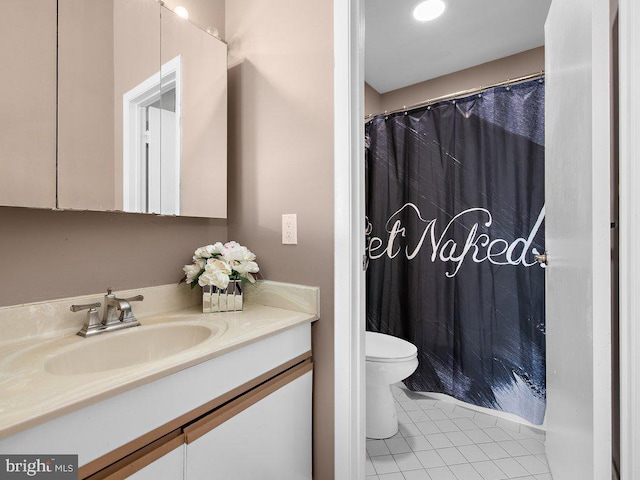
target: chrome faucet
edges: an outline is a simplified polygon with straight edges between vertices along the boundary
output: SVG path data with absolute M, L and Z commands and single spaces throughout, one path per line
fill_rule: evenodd
M 100 320 L 97 308 L 101 306 L 101 302 L 83 305 L 71 305 L 71 311 L 76 312 L 82 310 L 88 310 L 87 316 L 87 320 L 80 331 L 76 334 L 86 337 L 113 330 L 117 330 L 140 325 L 140 323 L 134 315 L 131 306 L 131 302 L 137 301 L 141 301 L 145 298 L 141 295 L 123 299 L 118 298 L 112 293 L 112 289 L 109 288 L 104 298 L 104 307 L 102 320 Z

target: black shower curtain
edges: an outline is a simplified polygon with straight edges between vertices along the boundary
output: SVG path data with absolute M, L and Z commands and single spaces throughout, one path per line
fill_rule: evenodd
M 536 425 L 543 422 L 545 407 L 545 356 L 544 269 L 535 262 L 534 254 L 544 252 L 544 85 L 542 78 L 505 87 L 497 87 L 478 94 L 387 116 L 378 116 L 366 125 L 367 226 L 367 329 L 402 337 L 418 346 L 419 368 L 405 383 L 414 391 L 445 393 L 466 402 L 519 415 Z

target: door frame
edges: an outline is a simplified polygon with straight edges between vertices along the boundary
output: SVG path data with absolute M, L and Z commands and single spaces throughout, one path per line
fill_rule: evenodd
M 182 58 L 179 54 L 161 66 L 160 70 L 143 81 L 124 94 L 122 100 L 123 122 L 123 154 L 122 158 L 123 172 L 123 210 L 127 212 L 142 212 L 142 192 L 141 187 L 142 177 L 147 174 L 142 163 L 145 155 L 145 131 L 146 115 L 143 110 L 160 99 L 164 91 L 175 88 L 176 139 L 175 150 L 178 159 L 175 166 L 175 186 L 178 196 L 176 204 L 178 215 L 180 211 L 181 136 Z
M 334 207 L 334 240 L 335 322 L 334 341 L 335 435 L 335 479 L 364 479 L 365 436 L 364 431 L 364 290 L 365 286 L 361 269 L 364 236 L 359 234 L 364 213 L 364 177 L 359 171 L 363 163 L 363 134 L 361 127 L 364 116 L 362 85 L 364 80 L 364 0 L 350 0 L 346 2 L 334 2 L 334 169 L 335 202 Z M 640 185 L 640 166 L 632 160 L 640 158 L 640 137 L 634 130 L 640 123 L 640 97 L 635 86 L 640 82 L 640 31 L 633 26 L 640 25 L 640 4 L 634 0 L 619 0 L 619 43 L 620 75 L 619 86 L 620 116 L 620 255 L 624 260 L 620 265 L 620 350 L 621 458 L 620 471 L 622 480 L 640 477 L 640 459 L 634 455 L 640 448 L 640 384 L 637 380 L 640 374 L 640 327 L 634 320 L 640 317 L 640 253 L 633 248 L 640 237 L 640 192 L 632 187 Z
M 335 480 L 365 479 L 365 357 L 364 342 L 365 320 L 365 286 L 363 266 L 364 245 L 364 21 L 364 0 L 334 1 L 334 293 L 334 438 Z
M 619 240 L 620 263 L 619 272 L 620 358 L 620 479 L 640 478 L 640 458 L 636 455 L 640 448 L 640 385 L 638 381 L 640 374 L 640 325 L 636 322 L 640 317 L 640 253 L 637 249 L 637 240 L 640 235 L 640 166 L 638 162 L 640 155 L 640 136 L 637 131 L 640 126 L 640 90 L 638 86 L 640 79 L 640 6 L 636 0 L 619 0 L 619 167 L 620 171 L 619 200 L 620 235 Z

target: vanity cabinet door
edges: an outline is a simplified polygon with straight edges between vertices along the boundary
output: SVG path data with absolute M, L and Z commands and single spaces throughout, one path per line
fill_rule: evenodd
M 185 453 L 184 434 L 178 429 L 141 448 L 127 456 L 116 461 L 107 467 L 90 476 L 86 476 L 79 472 L 79 478 L 86 480 L 121 480 L 125 478 L 136 480 L 184 480 Z
M 184 477 L 184 464 L 185 458 L 184 445 L 180 445 L 157 460 L 127 478 L 131 480 L 182 480 Z
M 298 480 L 311 479 L 312 457 L 312 363 L 305 363 L 286 372 L 242 396 L 185 429 L 186 443 L 186 480 L 210 479 L 215 480 Z
M 55 208 L 56 204 L 56 6 L 56 0 L 3 0 L 0 18 L 0 61 L 2 65 L 0 105 L 0 205 L 42 208 Z

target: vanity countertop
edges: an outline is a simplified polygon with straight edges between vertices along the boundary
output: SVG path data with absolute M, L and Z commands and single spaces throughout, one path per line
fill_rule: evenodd
M 141 326 L 114 332 L 105 333 L 84 339 L 68 329 L 7 341 L 0 340 L 0 439 L 72 411 L 208 360 L 298 325 L 318 320 L 318 311 L 312 307 L 295 310 L 296 304 L 261 300 L 275 298 L 260 292 L 245 300 L 244 311 L 236 312 L 202 314 L 201 307 L 195 306 L 169 313 L 138 314 Z M 142 338 L 142 331 L 162 328 L 162 324 L 187 324 L 209 327 L 214 326 L 224 332 L 220 335 L 212 335 L 199 343 L 185 350 L 159 359 L 96 372 L 67 375 L 49 373 L 45 368 L 47 361 L 60 352 L 84 343 L 99 342 L 104 338 L 114 335 L 125 335 L 130 331 L 136 331 L 136 335 Z M 261 304 L 268 303 L 288 307 L 282 308 Z M 105 361 L 100 358 L 94 361 Z

